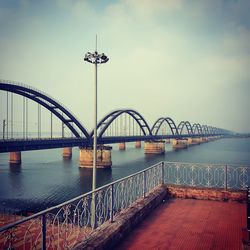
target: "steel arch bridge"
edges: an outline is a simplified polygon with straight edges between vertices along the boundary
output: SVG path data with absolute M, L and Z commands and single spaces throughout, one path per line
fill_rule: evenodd
M 184 127 L 186 128 L 189 135 L 193 135 L 194 134 L 192 128 L 192 127 L 189 121 L 181 121 L 177 127 L 178 132 L 180 135 L 183 134 Z
M 151 141 L 157 140 L 175 138 L 199 137 L 219 135 L 226 135 L 231 133 L 230 131 L 196 123 L 191 125 L 189 121 L 181 121 L 177 127 L 176 124 L 170 117 L 161 117 L 155 122 L 151 129 L 145 118 L 138 112 L 132 109 L 119 109 L 109 113 L 101 119 L 97 126 L 97 143 L 100 144 L 138 141 L 153 140 Z M 45 93 L 29 86 L 20 83 L 2 80 L 0 80 L 0 90 L 13 93 L 24 97 L 42 106 L 57 117 L 61 122 L 67 126 L 74 136 L 69 138 L 42 138 L 32 138 L 24 137 L 21 139 L 14 138 L 0 139 L 0 152 L 7 152 L 31 150 L 68 147 L 77 146 L 93 146 L 93 130 L 89 133 L 77 118 L 66 108 L 59 102 Z M 159 135 L 160 127 L 166 123 L 169 127 L 172 134 L 163 135 Z M 123 133 L 123 126 L 129 126 L 129 129 L 125 128 Z M 187 134 L 183 133 L 185 128 L 187 130 Z M 120 123 L 120 131 L 118 128 Z M 138 131 L 134 131 L 136 127 Z
M 209 133 L 208 128 L 208 126 L 206 125 L 202 125 L 202 134 L 208 134 Z
M 198 123 L 194 123 L 192 126 L 192 130 L 194 134 L 204 134 L 203 129 L 202 131 L 202 126 Z
M 130 109 L 120 109 L 122 110 L 117 110 L 113 111 L 108 114 L 98 123 L 97 128 L 97 134 L 98 138 L 101 138 L 108 129 L 117 118 L 122 116 L 124 114 L 130 115 L 128 116 L 132 118 L 132 120 L 136 122 L 144 136 L 149 136 L 151 135 L 151 131 L 149 126 L 146 121 L 141 114 L 134 110 Z M 90 132 L 90 137 L 93 137 L 94 131 L 92 130 L 91 134 Z
M 208 129 L 209 133 L 214 135 L 218 133 L 216 132 L 220 131 L 216 128 L 212 126 L 208 126 Z
M 172 135 L 178 135 L 178 130 L 174 121 L 169 117 L 163 118 L 165 117 L 162 117 L 158 119 L 154 124 L 151 130 L 153 136 L 154 135 L 158 135 L 159 130 L 160 128 L 163 124 L 165 122 L 167 123 L 171 131 Z
M 51 97 L 47 94 L 29 86 L 24 84 L 13 82 L 0 80 L 0 90 L 2 90 L 14 93 L 25 97 L 32 100 L 32 101 L 36 102 L 44 107 L 52 113 L 62 121 L 77 138 L 86 137 L 84 138 L 89 138 L 89 134 L 83 126 L 73 114 L 60 103 L 53 98 Z

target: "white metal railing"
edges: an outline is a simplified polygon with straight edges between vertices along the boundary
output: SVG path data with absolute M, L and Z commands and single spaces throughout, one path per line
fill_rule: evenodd
M 237 165 L 231 164 L 212 164 L 192 163 L 170 162 L 165 162 L 164 165 L 164 182 L 168 184 L 173 184 L 178 185 L 200 187 L 214 188 L 237 189 L 243 189 L 250 184 L 250 166 Z

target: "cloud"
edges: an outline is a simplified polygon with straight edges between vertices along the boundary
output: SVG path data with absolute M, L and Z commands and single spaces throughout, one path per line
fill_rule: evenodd
M 177 10 L 181 8 L 183 1 L 184 0 L 174 0 L 176 1 L 168 0 L 160 0 L 156 1 L 146 0 L 122 0 L 121 3 L 128 7 L 132 10 L 136 12 L 136 14 L 140 15 L 141 16 L 150 16 L 160 14 L 167 14 L 169 10 L 170 11 Z
M 20 4 L 22 7 L 26 7 L 30 5 L 31 4 L 31 0 L 20 0 Z
M 215 126 L 219 123 L 221 127 L 228 128 L 229 117 L 220 115 L 228 105 L 228 96 L 233 97 L 233 93 L 237 93 L 236 101 L 232 110 L 242 110 L 242 114 L 237 117 L 246 123 L 242 117 L 248 117 L 247 112 L 241 107 L 250 105 L 247 92 L 239 90 L 250 83 L 249 68 L 250 49 L 249 45 L 250 35 L 248 26 L 249 22 L 245 20 L 246 10 L 241 5 L 249 6 L 243 0 L 235 2 L 211 1 L 141 1 L 123 0 L 111 2 L 107 4 L 91 1 L 58 0 L 52 4 L 50 1 L 38 8 L 33 1 L 22 15 L 15 13 L 15 8 L 0 8 L 0 12 L 10 13 L 14 18 L 11 23 L 1 22 L 6 34 L 0 38 L 0 48 L 1 52 L 0 65 L 0 75 L 5 78 L 31 83 L 51 94 L 64 103 L 77 114 L 88 128 L 92 128 L 93 78 L 93 67 L 83 62 L 83 54 L 94 49 L 95 34 L 98 33 L 98 48 L 110 57 L 110 61 L 105 65 L 101 65 L 98 70 L 99 82 L 99 117 L 116 108 L 134 108 L 143 114 L 149 121 L 153 122 L 160 116 L 171 116 L 175 121 L 188 119 L 192 122 L 208 123 Z M 243 126 L 234 124 L 230 129 L 236 130 L 245 129 Z M 75 89 L 74 102 L 68 93 L 70 89 Z M 34 9 L 37 11 L 37 15 L 30 11 Z
M 66 11 L 71 14 L 71 16 L 80 20 L 86 19 L 86 17 L 90 18 L 91 17 L 95 18 L 97 17 L 97 13 L 94 8 L 92 4 L 91 6 L 91 1 L 81 0 L 57 0 L 57 5 L 65 11 Z

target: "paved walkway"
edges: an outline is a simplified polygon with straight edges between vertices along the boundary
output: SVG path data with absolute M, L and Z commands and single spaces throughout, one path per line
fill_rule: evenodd
M 203 249 L 201 250 L 211 249 L 226 250 L 231 249 L 233 250 L 242 249 L 241 239 L 242 241 L 242 228 L 246 227 L 246 205 L 239 203 L 199 200 L 187 199 L 174 199 L 165 203 L 158 208 L 137 227 L 117 248 L 117 250 L 128 249 L 144 250 L 151 249 L 171 249 L 169 250 L 185 249 L 189 250 L 196 249 Z

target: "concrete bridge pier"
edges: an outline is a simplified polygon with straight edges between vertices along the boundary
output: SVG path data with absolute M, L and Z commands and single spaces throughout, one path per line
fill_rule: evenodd
M 212 141 L 220 139 L 220 137 L 218 136 L 211 136 L 209 137 L 210 139 L 208 140 Z
M 200 142 L 198 143 L 201 143 L 207 142 L 207 141 L 205 137 L 201 137 L 196 139 Z
M 165 142 L 164 140 L 160 140 L 158 141 L 145 141 L 144 148 L 144 153 L 147 154 L 164 154 L 165 152 Z
M 119 150 L 123 151 L 124 150 L 126 149 L 126 146 L 125 142 L 121 142 L 120 144 L 119 142 Z
M 194 144 L 198 144 L 202 143 L 202 138 L 200 137 L 196 137 L 192 139 L 193 143 Z
M 191 137 L 187 139 L 188 146 L 189 145 L 196 145 L 201 143 L 202 142 L 201 138 L 193 137 Z
M 141 148 L 141 141 L 136 141 L 135 144 L 135 148 Z
M 111 153 L 112 147 L 108 146 L 98 146 L 97 149 L 97 158 L 96 167 L 99 168 L 109 168 L 112 166 Z M 79 167 L 88 168 L 92 168 L 93 166 L 93 148 L 91 147 L 83 147 L 81 148 L 80 149 L 80 156 L 79 163 L 80 163 Z
M 21 151 L 16 151 L 18 152 L 10 152 L 9 155 L 9 163 L 12 164 L 21 164 Z
M 71 159 L 72 157 L 72 147 L 65 147 L 67 148 L 63 148 L 63 150 L 62 154 L 64 159 Z
M 202 142 L 208 142 L 208 137 L 202 137 L 201 140 L 202 138 Z
M 187 141 L 188 145 L 194 145 L 196 143 L 192 140 L 194 139 L 190 137 L 190 138 L 187 139 Z
M 201 143 L 202 143 L 206 142 L 204 138 L 205 137 L 202 137 L 198 138 L 200 142 Z
M 188 147 L 188 140 L 184 139 L 174 139 L 172 143 L 172 147 L 175 149 L 183 149 Z

